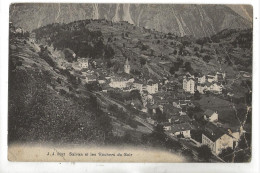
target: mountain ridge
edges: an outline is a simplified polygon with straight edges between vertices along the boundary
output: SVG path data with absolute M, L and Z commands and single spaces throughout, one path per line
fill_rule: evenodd
M 238 28 L 245 29 L 252 27 L 252 22 L 249 20 L 243 17 L 227 6 L 221 5 L 185 5 L 175 4 L 171 5 L 167 4 L 60 4 L 12 4 L 10 7 L 10 19 L 16 26 L 20 26 L 25 29 L 30 31 L 45 25 L 53 23 L 69 23 L 76 20 L 93 19 L 104 19 L 115 22 L 126 21 L 137 26 L 155 30 L 166 33 L 173 33 L 179 36 L 190 35 L 197 37 L 201 37 L 210 36 L 224 29 L 234 29 Z

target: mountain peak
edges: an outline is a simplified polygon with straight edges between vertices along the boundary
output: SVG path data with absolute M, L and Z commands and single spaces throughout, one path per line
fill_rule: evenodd
M 35 4 L 22 4 L 12 4 L 10 7 L 10 19 L 16 26 L 20 26 L 29 31 L 53 23 L 69 23 L 76 20 L 93 19 L 105 19 L 114 22 L 126 21 L 137 26 L 153 29 L 162 32 L 168 33 L 170 32 L 180 36 L 189 35 L 200 37 L 210 36 L 224 29 L 235 29 L 239 28 L 244 29 L 252 27 L 252 10 L 249 10 L 251 6 L 233 5 L 212 5 L 164 4 L 59 4 L 61 3 L 53 4 L 50 3 L 42 4 L 33 3 Z

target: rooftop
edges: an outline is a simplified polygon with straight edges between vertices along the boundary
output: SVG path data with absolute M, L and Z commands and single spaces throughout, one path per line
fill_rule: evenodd
M 192 128 L 191 125 L 188 123 L 182 123 L 180 124 L 174 124 L 171 128 L 170 132 L 173 133 L 184 131 L 193 129 Z
M 171 118 L 171 122 L 174 123 L 180 123 L 189 122 L 191 120 L 188 115 L 182 115 L 180 116 L 172 116 Z
M 232 136 L 227 133 L 224 129 L 218 127 L 212 123 L 207 123 L 203 132 L 204 135 L 208 137 L 211 141 L 215 142 L 217 140 L 225 134 L 229 135 L 231 138 Z
M 209 117 L 213 114 L 216 113 L 212 110 L 208 109 L 204 112 L 204 116 L 205 114 L 208 118 Z

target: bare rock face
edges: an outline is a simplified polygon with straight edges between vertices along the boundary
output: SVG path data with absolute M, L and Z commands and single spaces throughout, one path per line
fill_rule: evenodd
M 106 19 L 114 22 L 125 21 L 138 26 L 157 30 L 166 33 L 170 32 L 180 36 L 189 35 L 200 37 L 209 36 L 218 32 L 224 29 L 230 29 L 239 28 L 244 29 L 252 27 L 252 11 L 250 6 L 243 7 L 239 6 L 209 5 L 182 5 L 176 4 L 172 5 L 166 4 L 89 4 L 57 4 L 12 4 L 10 7 L 10 19 L 16 26 L 20 26 L 25 29 L 30 31 L 42 26 L 53 23 L 68 23 L 76 20 L 93 19 Z

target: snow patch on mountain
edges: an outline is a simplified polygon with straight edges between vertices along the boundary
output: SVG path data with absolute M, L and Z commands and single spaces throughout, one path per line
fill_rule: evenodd
M 112 18 L 112 22 L 119 22 L 120 21 L 119 12 L 120 8 L 120 4 L 116 4 L 115 16 Z
M 130 12 L 130 4 L 123 4 L 123 12 L 124 12 L 122 17 L 123 21 L 127 21 L 131 24 L 134 24 L 134 22 L 131 17 Z
M 93 4 L 93 19 L 99 19 L 99 13 L 98 4 Z

